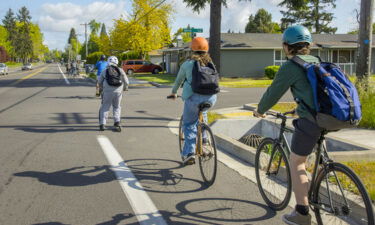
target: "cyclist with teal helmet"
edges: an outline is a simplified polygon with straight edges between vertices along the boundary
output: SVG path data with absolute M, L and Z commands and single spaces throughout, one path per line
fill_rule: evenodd
M 285 30 L 282 37 L 283 45 L 283 49 L 288 59 L 280 68 L 275 77 L 274 81 L 264 94 L 259 103 L 258 107 L 254 112 L 254 116 L 259 117 L 264 117 L 264 113 L 277 103 L 280 98 L 290 89 L 294 98 L 297 98 L 304 101 L 311 109 L 315 110 L 313 99 L 313 93 L 307 77 L 304 70 L 289 59 L 297 55 L 305 61 L 311 63 L 319 63 L 319 59 L 310 55 L 310 47 L 312 43 L 312 37 L 308 29 L 300 25 L 294 25 Z M 314 147 L 317 142 L 322 129 L 318 127 L 313 117 L 308 110 L 302 105 L 298 105 L 297 112 L 299 118 L 293 121 L 295 129 L 292 140 L 291 148 L 292 152 L 290 156 L 290 165 L 292 184 L 292 188 L 295 194 L 297 204 L 292 213 L 283 216 L 283 221 L 288 224 L 297 225 L 311 225 L 311 215 L 309 214 L 308 193 L 309 183 L 306 171 L 306 160 L 308 155 L 311 154 Z

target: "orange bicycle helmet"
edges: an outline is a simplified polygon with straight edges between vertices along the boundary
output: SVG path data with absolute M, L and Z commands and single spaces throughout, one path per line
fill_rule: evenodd
M 199 51 L 208 52 L 209 47 L 208 42 L 205 38 L 201 37 L 196 37 L 192 40 L 191 45 L 191 49 L 194 51 Z

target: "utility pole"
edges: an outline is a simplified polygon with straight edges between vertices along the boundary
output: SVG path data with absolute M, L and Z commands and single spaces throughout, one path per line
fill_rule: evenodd
M 358 54 L 356 70 L 356 75 L 361 85 L 366 89 L 368 88 L 368 78 L 371 73 L 371 61 L 372 39 L 372 30 L 373 14 L 374 0 L 361 0 L 360 19 L 358 39 Z
M 88 52 L 88 48 L 87 33 L 87 25 L 89 24 L 85 23 L 80 25 L 84 25 L 85 27 L 85 48 L 86 52 L 85 50 L 86 57 L 85 57 L 87 60 Z

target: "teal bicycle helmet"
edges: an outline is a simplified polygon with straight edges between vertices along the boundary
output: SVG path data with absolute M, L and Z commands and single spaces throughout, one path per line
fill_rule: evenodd
M 310 44 L 312 43 L 312 37 L 310 31 L 305 27 L 301 25 L 295 25 L 287 28 L 284 32 L 282 38 L 283 43 L 285 43 L 289 45 L 291 45 L 302 42 L 306 42 Z

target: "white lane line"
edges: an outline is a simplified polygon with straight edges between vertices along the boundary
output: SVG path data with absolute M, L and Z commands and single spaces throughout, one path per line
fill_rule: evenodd
M 69 81 L 61 69 L 60 65 L 58 63 L 58 67 L 60 71 L 60 72 L 62 75 L 65 81 L 69 86 L 70 84 L 70 82 Z
M 111 169 L 115 174 L 133 210 L 136 215 L 138 222 L 142 225 L 148 225 L 152 224 L 159 225 L 165 225 L 167 224 L 152 201 L 144 190 L 142 186 L 133 174 L 124 161 L 118 152 L 107 137 L 102 135 L 98 135 L 97 139 L 108 161 L 112 165 Z M 136 189 L 127 184 L 130 183 L 134 184 L 140 188 Z

